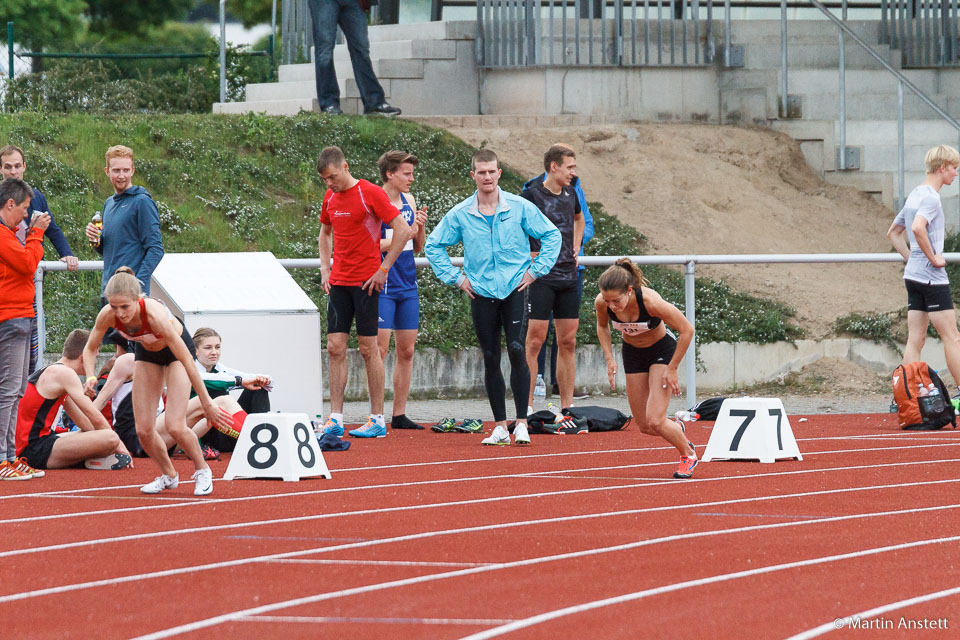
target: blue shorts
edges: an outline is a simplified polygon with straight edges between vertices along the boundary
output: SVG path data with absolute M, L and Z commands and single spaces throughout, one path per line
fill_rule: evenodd
M 419 294 L 415 291 L 400 297 L 393 297 L 381 295 L 379 299 L 379 316 L 378 329 L 395 330 L 417 330 L 419 326 Z

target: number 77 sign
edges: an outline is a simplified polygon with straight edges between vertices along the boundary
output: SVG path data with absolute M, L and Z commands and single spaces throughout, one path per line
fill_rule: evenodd
M 777 398 L 730 398 L 723 402 L 716 422 L 701 460 L 706 462 L 715 459 L 744 460 L 758 460 L 765 463 L 772 463 L 779 459 L 793 458 L 802 460 L 792 429 L 781 400 Z
M 248 414 L 223 479 L 232 480 L 239 477 L 254 478 L 281 478 L 286 481 L 297 481 L 301 478 L 320 476 L 330 479 L 331 474 L 326 464 L 314 433 L 306 414 L 290 413 Z

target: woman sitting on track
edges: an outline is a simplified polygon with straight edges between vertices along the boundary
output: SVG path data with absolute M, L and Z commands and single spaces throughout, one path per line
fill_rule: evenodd
M 628 399 L 634 420 L 643 433 L 660 436 L 680 451 L 681 462 L 673 477 L 681 479 L 691 478 L 698 461 L 694 447 L 686 438 L 681 425 L 666 418 L 670 394 L 679 395 L 678 366 L 693 339 L 694 328 L 680 311 L 647 286 L 641 271 L 628 258 L 622 258 L 604 272 L 598 282 L 601 293 L 596 297 L 597 335 L 606 359 L 610 386 L 614 391 L 617 366 L 612 349 L 610 324 L 623 334 L 622 354 Z M 668 326 L 679 333 L 679 339 L 667 330 Z
M 178 487 L 179 477 L 164 444 L 155 427 L 156 408 L 166 382 L 166 428 L 195 464 L 194 495 L 206 495 L 212 492 L 212 472 L 203 458 L 198 440 L 186 426 L 185 414 L 191 383 L 198 395 L 208 423 L 229 426 L 229 419 L 212 402 L 194 365 L 194 349 L 192 339 L 181 322 L 159 301 L 142 297 L 140 284 L 129 267 L 120 267 L 107 283 L 104 294 L 109 304 L 100 311 L 83 353 L 84 370 L 87 376 L 85 391 L 91 396 L 97 379 L 93 374 L 97 354 L 107 328 L 113 327 L 127 339 L 134 342 L 135 372 L 132 394 L 137 434 L 143 449 L 160 467 L 162 474 L 152 482 L 142 487 L 141 492 L 151 494 Z

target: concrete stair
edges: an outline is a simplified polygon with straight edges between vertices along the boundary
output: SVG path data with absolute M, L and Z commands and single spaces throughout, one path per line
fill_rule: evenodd
M 369 30 L 371 62 L 388 101 L 398 106 L 408 115 L 469 115 L 478 113 L 479 99 L 475 89 L 478 84 L 474 44 L 476 25 L 471 21 L 372 26 Z M 273 115 L 294 115 L 302 110 L 318 111 L 314 63 L 280 65 L 278 72 L 278 82 L 247 85 L 245 102 L 214 104 L 214 113 L 262 112 Z M 363 107 L 346 44 L 338 44 L 334 51 L 334 63 L 341 95 L 340 104 L 346 114 L 361 114 Z M 474 88 L 473 92 L 449 92 L 448 87 L 465 85 Z

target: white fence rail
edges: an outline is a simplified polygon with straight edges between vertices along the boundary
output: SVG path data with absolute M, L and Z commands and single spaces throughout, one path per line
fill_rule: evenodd
M 684 267 L 686 317 L 696 328 L 695 272 L 696 264 L 800 264 L 823 263 L 827 264 L 903 262 L 903 258 L 895 252 L 884 253 L 804 254 L 730 254 L 708 255 L 671 255 L 657 256 L 643 255 L 629 256 L 631 260 L 640 265 L 675 265 Z M 42 298 L 44 273 L 48 271 L 65 271 L 67 266 L 63 262 L 43 261 L 39 266 L 35 277 L 40 349 L 42 354 L 45 350 L 45 324 Z M 685 378 L 687 406 L 694 406 L 696 402 L 696 358 L 686 358 Z M 279 259 L 280 263 L 287 269 L 304 268 L 320 269 L 320 259 Z M 580 256 L 580 264 L 587 266 L 608 266 L 623 256 Z M 80 261 L 79 270 L 103 271 L 103 261 Z M 947 262 L 960 262 L 960 253 L 943 254 Z M 427 258 L 416 258 L 417 268 L 428 267 Z M 461 266 L 464 258 L 452 258 L 454 266 Z

